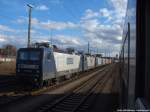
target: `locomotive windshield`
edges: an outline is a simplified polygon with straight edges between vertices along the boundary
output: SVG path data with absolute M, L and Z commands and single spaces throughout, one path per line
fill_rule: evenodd
M 25 60 L 38 61 L 40 58 L 40 51 L 20 51 L 19 54 L 19 60 Z

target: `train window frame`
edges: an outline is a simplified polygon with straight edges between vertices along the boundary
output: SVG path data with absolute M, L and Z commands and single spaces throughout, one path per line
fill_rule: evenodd
M 145 32 L 144 30 L 145 35 L 144 33 L 145 37 L 145 81 L 144 100 L 148 101 L 147 102 L 147 104 L 149 107 L 150 109 L 150 95 L 149 97 L 150 91 L 150 68 L 149 70 L 150 64 L 150 52 L 149 50 L 150 46 L 149 41 L 150 43 L 150 37 L 149 39 L 150 33 L 149 31 L 150 27 L 150 20 L 149 22 L 150 18 L 150 12 L 149 14 L 150 6 L 150 1 L 148 0 L 146 0 L 144 3 L 145 7 L 144 14 L 145 12 L 144 19 L 144 23 L 145 21 L 144 26 L 144 28 Z
M 137 74 L 135 75 L 138 75 L 137 83 L 140 83 L 141 87 L 140 88 L 137 84 L 137 90 L 135 91 L 139 93 L 136 96 L 135 103 L 136 109 L 150 109 L 150 95 L 149 97 L 150 91 L 150 68 L 149 70 L 150 62 L 150 51 L 149 53 L 150 43 L 149 45 L 150 39 L 149 40 L 150 32 L 149 33 L 150 26 L 150 12 L 149 14 L 150 6 L 150 1 L 148 0 L 143 0 L 145 1 L 139 0 L 139 2 L 137 6 L 137 13 L 138 11 L 137 21 L 138 27 L 137 32 L 137 36 L 138 42 L 137 47 L 140 48 L 137 54 L 138 56 L 138 61 Z M 142 61 L 145 61 L 141 64 L 140 62 L 142 56 Z M 142 66 L 143 68 L 140 67 Z

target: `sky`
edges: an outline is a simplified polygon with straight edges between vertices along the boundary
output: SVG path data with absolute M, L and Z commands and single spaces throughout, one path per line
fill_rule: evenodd
M 10 0 L 0 0 L 0 47 L 6 44 L 13 44 L 18 48 L 27 46 L 28 28 L 28 9 L 27 4 L 32 4 L 33 8 L 32 9 L 31 32 L 31 43 L 40 42 L 45 42 L 50 41 L 57 46 L 62 48 L 73 47 L 77 50 L 87 52 L 87 46 L 89 41 L 91 53 L 101 53 L 106 55 L 110 55 L 114 56 L 119 53 L 122 39 L 122 34 L 127 3 L 127 0 Z

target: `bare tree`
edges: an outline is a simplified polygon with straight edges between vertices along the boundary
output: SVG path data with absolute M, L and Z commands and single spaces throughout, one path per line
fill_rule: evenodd
M 3 49 L 3 53 L 2 51 L 3 55 L 8 56 L 16 56 L 16 54 L 17 50 L 15 46 L 10 44 L 5 44 L 7 45 L 4 45 L 2 49 Z

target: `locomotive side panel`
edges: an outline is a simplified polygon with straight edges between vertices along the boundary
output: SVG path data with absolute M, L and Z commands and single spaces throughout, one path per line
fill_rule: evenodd
M 52 49 L 48 49 L 50 48 L 47 49 L 47 48 L 44 50 L 43 57 L 43 66 L 42 67 L 43 71 L 43 75 L 42 80 L 48 80 L 56 77 L 56 69 L 54 57 Z
M 80 64 L 81 60 L 81 56 L 80 56 L 73 54 L 66 54 L 62 53 L 54 52 L 54 56 L 56 67 L 57 76 L 60 77 L 58 76 L 62 76 L 64 75 L 73 73 L 81 71 L 80 70 L 80 66 L 81 68 Z
M 91 69 L 95 67 L 95 57 L 91 56 L 88 56 L 87 59 L 87 65 L 88 69 Z
M 43 76 L 43 69 L 42 71 L 43 65 L 43 49 L 27 48 L 20 48 L 17 53 L 16 66 L 16 75 L 18 79 L 20 82 L 28 84 L 29 83 L 33 83 L 31 84 L 37 83 L 41 81 Z
M 105 65 L 105 58 L 102 58 L 102 65 Z
M 101 57 L 96 57 L 96 66 L 98 66 L 102 65 L 102 61 Z

